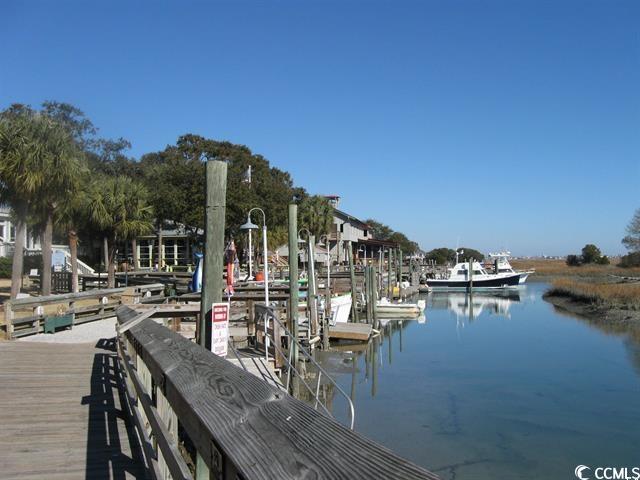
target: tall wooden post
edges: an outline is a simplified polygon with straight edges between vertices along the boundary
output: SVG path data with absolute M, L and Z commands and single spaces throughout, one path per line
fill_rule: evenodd
M 390 301 L 392 300 L 393 296 L 393 285 L 392 274 L 393 266 L 392 268 L 393 256 L 393 250 L 389 248 L 388 257 L 388 275 L 387 296 Z
M 398 248 L 398 275 L 399 295 L 401 299 L 402 297 L 402 283 L 403 261 L 403 257 L 402 250 Z
M 377 290 L 377 278 L 376 271 L 375 267 L 371 267 L 371 280 L 372 290 L 371 294 L 372 300 L 371 304 L 372 306 L 372 320 L 377 330 L 379 327 L 378 317 L 377 310 L 377 301 L 378 297 Z
M 221 161 L 213 160 L 208 160 L 206 164 L 206 194 L 205 217 L 205 240 L 203 266 L 199 339 L 199 344 L 208 349 L 211 349 L 211 308 L 213 303 L 221 302 L 224 285 L 223 276 L 224 239 L 225 221 L 227 172 L 227 164 Z
M 297 367 L 297 361 L 298 357 L 296 340 L 298 340 L 298 300 L 299 296 L 298 277 L 298 245 L 297 208 L 297 204 L 290 204 L 288 210 L 288 238 L 289 260 L 289 328 L 294 338 L 290 346 L 292 350 L 292 364 Z
M 315 335 L 318 331 L 318 319 L 316 283 L 315 258 L 314 248 L 315 246 L 315 236 L 310 234 L 308 241 L 308 299 L 308 304 L 310 315 L 310 326 L 309 331 Z
M 469 292 L 471 292 L 473 287 L 473 264 L 474 260 L 475 259 L 471 258 L 469 260 Z
M 351 322 L 358 322 L 358 317 L 356 305 L 356 295 L 357 291 L 356 287 L 354 266 L 352 242 L 350 240 L 347 244 L 347 251 L 349 267 L 350 272 L 351 290 L 352 301 L 351 318 Z
M 371 267 L 367 266 L 364 271 L 364 288 L 366 307 L 365 312 L 367 323 L 372 323 L 371 298 L 371 290 L 372 290 L 370 274 Z

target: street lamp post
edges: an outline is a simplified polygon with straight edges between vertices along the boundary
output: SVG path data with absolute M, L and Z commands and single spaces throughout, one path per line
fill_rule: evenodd
M 267 238 L 266 216 L 264 211 L 258 207 L 253 207 L 248 213 L 247 218 L 247 222 L 239 228 L 249 230 L 249 236 L 252 229 L 257 229 L 259 226 L 251 222 L 251 213 L 256 210 L 262 213 L 263 219 L 262 233 L 263 239 L 263 250 L 264 272 L 264 289 L 265 307 L 269 307 L 269 276 L 268 261 Z M 268 331 L 269 325 L 268 314 L 265 318 L 265 358 L 268 363 L 269 357 L 268 351 L 269 343 Z M 250 269 L 251 267 L 251 252 L 250 254 Z M 250 237 L 250 249 L 251 247 L 251 235 Z
M 358 248 L 359 253 L 361 251 L 363 251 L 364 255 L 364 265 L 367 266 L 367 257 L 366 246 L 363 245 Z
M 248 247 L 249 251 L 248 256 L 248 265 L 249 271 L 248 278 L 250 281 L 253 277 L 252 272 L 252 229 L 248 229 Z

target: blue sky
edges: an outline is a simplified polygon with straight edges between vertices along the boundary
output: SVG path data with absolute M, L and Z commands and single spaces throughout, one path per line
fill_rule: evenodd
M 0 109 L 16 101 L 36 105 L 48 98 L 72 103 L 86 112 L 105 137 L 125 137 L 133 143 L 132 156 L 161 149 L 188 132 L 244 144 L 292 174 L 296 183 L 315 193 L 341 194 L 343 209 L 363 218 L 374 217 L 418 241 L 425 249 L 463 244 L 485 251 L 507 247 L 516 255 L 577 253 L 585 243 L 595 243 L 610 255 L 624 251 L 619 241 L 635 209 L 640 207 L 640 1 L 591 1 L 404 1 L 120 2 L 5 1 L 0 4 Z

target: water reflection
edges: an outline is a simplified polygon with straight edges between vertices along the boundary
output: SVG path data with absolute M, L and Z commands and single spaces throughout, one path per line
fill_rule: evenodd
M 608 323 L 603 319 L 586 319 L 558 312 L 541 298 L 547 285 L 533 284 L 526 288 L 499 293 L 434 293 L 427 297 L 426 317 L 420 321 L 405 319 L 383 321 L 380 334 L 366 343 L 333 345 L 330 352 L 317 352 L 318 359 L 355 403 L 356 429 L 400 454 L 440 474 L 443 479 L 535 478 L 569 478 L 577 464 L 596 465 L 630 465 L 637 460 L 637 446 L 640 442 L 640 329 L 617 322 Z M 345 400 L 328 386 L 319 389 L 339 421 L 346 419 Z M 456 335 L 455 325 L 470 325 L 463 336 Z
M 513 304 L 521 302 L 521 289 L 511 289 L 509 290 L 492 293 L 475 293 L 453 292 L 449 293 L 441 292 L 436 292 L 429 295 L 429 307 L 433 309 L 445 309 L 451 311 L 457 318 L 464 317 L 472 321 L 480 317 L 483 312 L 507 318 L 511 318 L 510 309 Z

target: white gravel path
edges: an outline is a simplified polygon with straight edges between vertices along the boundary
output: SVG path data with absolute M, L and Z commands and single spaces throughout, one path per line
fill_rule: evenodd
M 27 336 L 19 339 L 17 341 L 30 342 L 63 343 L 94 343 L 103 338 L 111 338 L 115 337 L 115 333 L 116 317 L 90 322 L 75 326 L 71 329 L 67 330 L 60 330 L 53 334 L 39 334 Z

